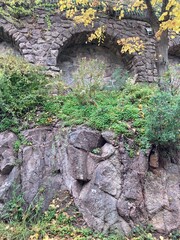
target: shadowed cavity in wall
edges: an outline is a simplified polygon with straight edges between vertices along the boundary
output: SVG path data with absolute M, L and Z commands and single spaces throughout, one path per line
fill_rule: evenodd
M 20 56 L 20 54 L 18 50 L 13 42 L 12 38 L 9 35 L 9 34 L 4 31 L 3 27 L 0 27 L 0 54 L 3 55 L 14 54 L 12 55 Z
M 57 60 L 57 65 L 62 73 L 63 78 L 67 84 L 73 86 L 75 81 L 75 77 L 74 76 L 78 70 L 82 62 L 85 61 L 89 67 L 94 69 L 88 69 L 94 71 L 96 70 L 93 68 L 92 61 L 96 61 L 99 68 L 103 67 L 104 71 L 103 77 L 103 81 L 105 84 L 112 85 L 114 80 L 112 76 L 119 68 L 122 72 L 126 72 L 131 69 L 130 62 L 131 58 L 128 58 L 128 56 L 122 55 L 120 52 L 120 47 L 110 38 L 106 37 L 104 42 L 99 47 L 96 41 L 91 43 L 87 42 L 87 33 L 82 34 L 77 34 L 71 37 L 60 51 Z

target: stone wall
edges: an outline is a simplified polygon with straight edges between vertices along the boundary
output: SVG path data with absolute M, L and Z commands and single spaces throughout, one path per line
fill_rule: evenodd
M 13 147 L 18 138 L 15 134 L 7 131 L 0 134 L 0 204 L 1 210 L 6 202 L 11 196 L 12 186 L 20 184 L 20 188 L 23 193 L 27 204 L 32 204 L 33 200 L 39 196 L 44 196 L 44 202 L 43 209 L 47 208 L 54 195 L 58 195 L 61 191 L 68 190 L 72 195 L 76 204 L 82 213 L 85 220 L 90 227 L 99 231 L 105 232 L 115 230 L 119 232 L 127 234 L 136 224 L 152 224 L 157 232 L 164 234 L 180 228 L 180 189 L 179 185 L 180 167 L 180 157 L 172 161 L 166 157 L 164 167 L 155 166 L 153 171 L 149 171 L 148 158 L 148 154 L 144 155 L 141 151 L 135 158 L 130 158 L 125 149 L 122 139 L 116 138 L 113 133 L 108 131 L 102 132 L 95 131 L 84 126 L 80 126 L 73 129 L 63 128 L 58 124 L 52 128 L 48 127 L 31 129 L 21 132 L 26 144 L 20 146 L 19 152 L 15 151 Z
M 67 20 L 63 14 L 56 13 L 50 16 L 51 23 L 49 27 L 46 20 L 47 18 L 47 12 L 41 9 L 37 10 L 36 17 L 29 18 L 31 17 L 22 18 L 18 26 L 9 22 L 4 19 L 0 19 L 0 38 L 5 41 L 11 43 L 24 57 L 29 62 L 45 66 L 49 69 L 55 71 L 59 71 L 62 66 L 58 66 L 58 59 L 68 47 L 72 47 L 76 45 L 83 45 L 87 39 L 87 35 L 95 29 L 91 27 L 85 27 L 82 25 L 76 25 L 72 20 Z M 154 57 L 155 55 L 155 39 L 146 35 L 145 27 L 149 25 L 145 22 L 125 19 L 121 21 L 105 17 L 101 17 L 95 25 L 96 28 L 101 24 L 106 25 L 106 38 L 102 48 L 106 48 L 119 56 L 120 48 L 122 48 L 116 44 L 118 39 L 127 37 L 138 36 L 142 38 L 145 44 L 145 50 L 142 55 L 136 53 L 131 55 L 123 54 L 121 57 L 127 66 L 136 77 L 137 81 L 143 81 L 152 82 L 156 80 L 157 74 Z
M 169 46 L 169 54 L 180 58 L 180 36 L 179 34 L 176 38 L 172 39 L 170 39 Z

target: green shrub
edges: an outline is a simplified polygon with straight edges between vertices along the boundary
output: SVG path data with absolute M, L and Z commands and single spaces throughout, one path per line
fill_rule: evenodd
M 40 71 L 40 70 L 28 64 L 21 59 L 16 57 L 10 56 L 5 57 L 0 57 L 0 131 L 3 131 L 14 126 L 18 126 L 20 118 L 21 118 L 28 112 L 36 108 L 41 107 L 45 98 L 45 87 L 46 79 Z
M 155 144 L 161 148 L 165 148 L 173 146 L 179 142 L 180 130 L 180 97 L 171 95 L 169 92 L 159 92 L 154 96 L 152 97 L 149 103 L 148 109 L 146 114 L 146 118 L 145 133 L 149 142 Z

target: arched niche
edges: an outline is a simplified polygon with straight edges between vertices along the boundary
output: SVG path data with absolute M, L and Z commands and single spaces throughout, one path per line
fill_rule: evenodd
M 97 41 L 91 42 L 92 43 L 87 42 L 87 36 L 91 33 L 87 32 L 84 32 L 80 34 L 74 34 L 64 45 L 59 52 L 57 59 L 57 65 L 62 73 L 63 78 L 68 85 L 73 85 L 75 80 L 73 77 L 73 75 L 77 70 L 82 60 L 82 59 L 86 59 L 88 65 L 92 60 L 96 60 L 98 64 L 103 64 L 104 68 L 104 72 L 103 79 L 104 83 L 110 86 L 114 84 L 115 81 L 114 76 L 120 75 L 119 78 L 127 78 L 127 72 L 129 72 L 129 75 L 133 75 L 132 66 L 132 58 L 134 57 L 126 54 L 121 54 L 121 46 L 117 45 L 117 41 L 106 34 L 104 43 L 101 43 L 99 47 Z
M 8 33 L 8 32 L 5 31 L 3 27 L 0 27 L 0 55 L 14 55 L 19 56 L 20 54 L 19 50 L 17 48 L 13 42 L 12 38 L 11 37 Z

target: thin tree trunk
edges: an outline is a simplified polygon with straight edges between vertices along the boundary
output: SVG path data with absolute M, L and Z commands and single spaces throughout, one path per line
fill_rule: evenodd
M 163 80 L 165 77 L 165 73 L 167 73 L 168 69 L 168 32 L 166 31 L 164 32 L 163 32 L 159 41 L 157 42 L 156 47 L 156 64 L 158 75 L 158 82 L 160 87 L 163 88 L 162 83 L 163 85 Z

